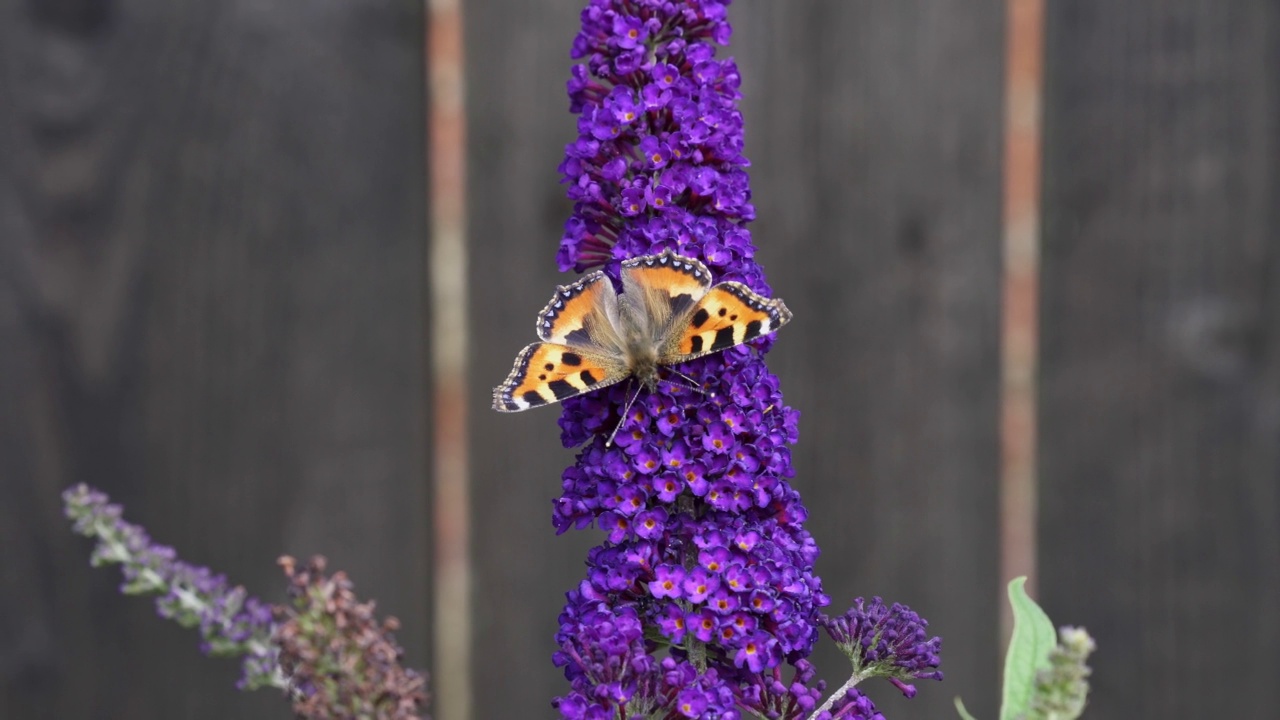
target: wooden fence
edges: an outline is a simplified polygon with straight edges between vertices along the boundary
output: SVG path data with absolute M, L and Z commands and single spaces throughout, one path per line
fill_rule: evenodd
M 149 601 L 117 596 L 118 573 L 87 568 L 88 542 L 69 534 L 57 493 L 81 480 L 107 490 L 159 540 L 274 601 L 283 595 L 276 555 L 324 553 L 387 612 L 401 617 L 410 663 L 438 671 L 455 659 L 432 655 L 434 418 L 429 297 L 424 10 L 418 3 L 368 0 L 334 3 L 0 2 L 0 718 L 269 718 L 289 715 L 278 696 L 234 692 L 235 664 L 201 658 L 193 634 L 154 618 Z M 1280 7 L 1267 0 L 1074 0 L 1047 4 L 1043 108 L 1037 569 L 1039 596 L 1056 622 L 1085 624 L 1099 641 L 1090 718 L 1272 717 L 1280 696 L 1280 435 Z M 887 718 L 948 718 L 957 693 L 979 717 L 995 718 L 1001 657 L 1001 324 L 1007 7 L 1003 0 L 739 0 L 732 5 L 762 266 L 797 317 L 768 357 L 790 404 L 802 412 L 796 483 L 812 512 L 808 526 L 824 550 L 817 566 L 838 610 L 859 594 L 909 602 L 944 639 L 946 681 L 905 702 L 888 686 L 870 689 Z M 581 0 L 464 2 L 468 200 L 468 442 L 473 718 L 545 717 L 566 683 L 549 661 L 563 592 L 579 582 L 593 531 L 554 536 L 549 507 L 571 453 L 560 448 L 555 410 L 498 417 L 487 400 L 556 282 L 554 252 L 569 207 L 555 169 L 575 127 L 563 93 Z M 844 661 L 825 649 L 814 657 L 827 678 L 838 681 Z

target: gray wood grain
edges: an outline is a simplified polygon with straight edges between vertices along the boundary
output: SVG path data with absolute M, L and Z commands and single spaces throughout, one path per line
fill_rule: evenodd
M 350 572 L 360 592 L 405 621 L 400 637 L 415 665 L 426 665 L 427 597 L 423 313 L 424 244 L 422 12 L 419 6 L 385 0 L 309 3 L 306 13 L 283 3 L 0 2 L 0 493 L 0 716 L 30 718 L 284 717 L 288 708 L 274 694 L 241 695 L 234 690 L 236 664 L 200 657 L 195 634 L 154 618 L 149 600 L 117 597 L 118 572 L 88 568 L 89 542 L 72 536 L 58 506 L 60 489 L 81 480 L 105 489 L 160 541 L 274 600 L 283 596 L 277 555 L 322 553 Z
M 962 693 L 978 713 L 995 715 L 997 573 L 996 533 L 999 223 L 1003 4 L 995 3 L 744 2 L 730 8 L 737 35 L 731 51 L 741 64 L 753 188 L 760 219 L 753 227 L 770 282 L 797 314 L 770 357 L 790 403 L 803 412 L 796 478 L 811 510 L 810 528 L 825 551 L 818 567 L 841 610 L 857 595 L 881 594 L 913 605 L 943 634 L 947 679 L 904 707 L 888 684 L 870 690 L 889 714 L 942 717 L 952 714 L 951 695 Z M 576 130 L 563 93 L 581 1 L 557 0 L 544 3 L 493 2 L 468 5 L 472 269 L 477 369 L 471 393 L 475 408 L 487 408 L 490 389 L 505 377 L 515 351 L 533 339 L 533 318 L 559 282 L 553 257 L 569 208 L 555 170 Z M 568 685 L 549 661 L 564 593 L 582 578 L 586 547 L 600 539 L 595 530 L 554 537 L 549 504 L 573 455 L 560 448 L 555 408 L 512 415 L 478 411 L 472 426 L 476 508 L 477 717 L 540 714 Z M 827 651 L 817 657 L 826 677 L 843 682 L 847 660 Z
M 1047 61 L 1041 443 L 1041 584 L 1044 604 L 1056 622 L 1085 624 L 1099 641 L 1089 718 L 1184 717 L 1271 718 L 1280 696 L 1274 677 L 1280 665 L 1280 354 L 1280 8 L 1268 1 L 1221 3 L 1205 1 L 1115 3 L 1092 1 L 1050 4 Z

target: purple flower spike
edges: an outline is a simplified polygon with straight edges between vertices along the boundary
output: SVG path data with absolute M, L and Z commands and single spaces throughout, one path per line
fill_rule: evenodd
M 792 486 L 789 443 L 795 443 L 796 412 L 787 407 L 762 358 L 773 340 L 768 337 L 678 367 L 685 377 L 641 393 L 623 418 L 630 393 L 624 386 L 567 399 L 560 424 L 566 447 L 585 446 L 562 478 L 563 495 L 553 503 L 557 532 L 594 525 L 606 532 L 607 542 L 589 553 L 587 577 L 569 596 L 561 619 L 556 661 L 565 671 L 571 691 L 555 703 L 563 717 L 692 717 L 734 719 L 756 706 L 749 695 L 812 652 L 820 609 L 829 603 L 812 568 L 819 550 L 802 524 L 808 514 Z M 602 266 L 614 273 L 623 259 L 670 250 L 704 261 L 716 281 L 735 280 L 764 295 L 770 293 L 745 224 L 754 217 L 747 175 L 737 66 L 714 56 L 730 35 L 725 2 L 714 0 L 590 0 L 571 54 L 582 61 L 568 83 L 571 110 L 579 115 L 579 138 L 567 146 L 561 169 L 574 207 L 557 254 L 563 270 Z M 803 701 L 786 701 L 792 717 L 816 706 L 805 690 Z M 630 634 L 616 632 L 623 617 Z M 702 393 L 683 387 L 691 380 Z
M 576 67 L 568 84 L 571 111 L 578 113 L 581 138 L 566 148 L 566 162 L 560 165 L 576 207 L 566 226 L 559 257 L 562 268 L 582 270 L 667 247 L 702 258 L 717 275 L 743 281 L 759 292 L 768 291 L 757 267 L 737 275 L 734 265 L 754 254 L 740 224 L 754 217 L 745 169 L 738 71 L 733 61 L 715 59 L 715 45 L 727 43 L 731 32 L 726 17 L 726 3 L 701 0 L 674 3 L 649 1 L 593 0 L 582 15 L 582 30 L 574 41 L 572 56 L 587 61 Z M 620 173 L 619 158 L 626 162 L 626 171 Z
M 685 363 L 652 390 L 618 386 L 565 399 L 560 424 L 564 446 L 581 450 L 562 478 L 562 495 L 552 503 L 556 532 L 595 525 L 608 539 L 588 553 L 586 578 L 566 596 L 554 658 L 571 687 L 554 705 L 564 718 L 691 717 L 730 720 L 746 717 L 884 720 L 852 683 L 821 705 L 822 684 L 808 661 L 828 599 L 813 569 L 819 548 L 803 526 L 808 513 L 792 485 L 791 445 L 797 441 L 798 413 L 785 404 L 778 380 L 763 363 L 772 335 Z M 566 87 L 579 132 L 560 167 L 573 208 L 556 255 L 562 270 L 602 267 L 615 281 L 622 260 L 669 250 L 704 262 L 716 281 L 736 281 L 763 295 L 771 295 L 747 226 L 755 215 L 746 167 L 738 67 L 715 52 L 730 39 L 726 0 L 588 0 L 570 55 L 579 61 Z M 915 626 L 897 615 L 885 632 L 871 637 L 872 665 L 899 681 L 935 676 L 937 642 L 904 639 Z
M 853 663 L 855 676 L 863 677 L 885 677 L 909 698 L 915 696 L 916 688 L 905 681 L 916 679 L 942 680 L 944 674 L 939 670 L 941 637 L 927 637 L 927 622 L 907 606 L 896 603 L 888 608 L 878 596 L 869 605 L 861 598 L 857 598 L 851 608 L 842 615 L 832 618 L 823 617 L 820 621 L 826 631 Z

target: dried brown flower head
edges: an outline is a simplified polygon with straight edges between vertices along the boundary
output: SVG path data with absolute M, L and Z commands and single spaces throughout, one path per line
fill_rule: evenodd
M 279 663 L 290 680 L 294 710 L 298 717 L 319 720 L 357 719 L 392 720 L 426 719 L 426 674 L 402 666 L 403 650 L 391 635 L 400 625 L 393 616 L 379 623 L 374 614 L 375 602 L 359 603 L 350 580 L 340 571 L 325 577 L 326 559 L 317 555 L 301 568 L 293 558 L 285 555 L 278 561 L 290 582 L 289 592 L 293 604 L 274 607 L 278 625 L 274 639 L 280 648 Z

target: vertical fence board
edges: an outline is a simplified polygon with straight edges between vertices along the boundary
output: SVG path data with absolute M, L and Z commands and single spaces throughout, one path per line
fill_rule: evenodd
M 1053 619 L 1087 625 L 1099 641 L 1089 718 L 1186 717 L 1270 718 L 1280 698 L 1274 678 L 1280 666 L 1280 393 L 1280 189 L 1280 10 L 1270 1 L 1223 3 L 1202 0 L 1126 3 L 1090 0 L 1049 4 L 1046 89 L 1041 442 L 1041 591 Z
M 802 412 L 796 483 L 810 507 L 809 527 L 824 552 L 817 565 L 837 613 L 859 595 L 905 602 L 931 621 L 931 629 L 943 636 L 945 684 L 925 683 L 910 703 L 885 683 L 867 688 L 888 717 L 948 717 L 957 693 L 981 716 L 994 716 L 997 680 L 998 400 L 1004 3 L 1000 2 L 784 3 L 750 0 L 733 6 L 739 20 L 733 50 L 741 65 L 749 156 L 759 220 L 751 226 L 772 286 L 796 314 L 769 357 L 789 403 Z M 843 682 L 847 662 L 828 646 L 814 658 L 828 681 Z
M 810 527 L 825 551 L 819 565 L 831 593 L 846 606 L 855 594 L 883 594 L 915 605 L 944 636 L 950 687 L 929 687 L 904 712 L 943 716 L 957 690 L 994 715 L 997 580 L 996 529 L 1000 152 L 1002 3 L 790 3 L 734 2 L 729 15 L 738 32 L 731 50 L 743 68 L 748 155 L 760 220 L 752 226 L 773 286 L 798 313 L 770 358 L 791 404 L 803 412 L 797 481 L 811 509 Z M 514 353 L 533 338 L 533 317 L 559 282 L 553 258 L 569 208 L 555 170 L 576 130 L 563 93 L 581 0 L 538 3 L 492 2 L 467 7 L 472 269 L 477 370 L 471 393 L 476 407 L 488 407 L 490 388 L 505 376 Z M 535 712 L 567 686 L 549 660 L 563 593 L 581 580 L 586 548 L 598 538 L 594 530 L 553 537 L 549 506 L 572 454 L 559 448 L 555 409 L 505 416 L 482 411 L 474 422 L 478 718 Z M 827 676 L 835 679 L 848 662 L 829 653 L 820 658 Z M 871 691 L 888 708 L 899 708 L 888 685 Z
M 505 378 L 518 349 L 535 339 L 533 318 L 567 276 L 557 273 L 555 257 L 564 222 L 572 210 L 556 172 L 565 146 L 577 133 L 564 90 L 570 66 L 568 52 L 582 4 L 579 0 L 557 0 L 537 3 L 503 2 L 470 3 L 466 9 L 469 159 L 469 223 L 473 337 L 476 362 L 469 395 L 472 406 L 473 521 L 476 718 L 554 715 L 549 702 L 567 688 L 562 672 L 551 665 L 557 621 L 567 591 L 583 579 L 586 549 L 598 539 L 596 530 L 576 531 L 557 537 L 551 524 L 551 500 L 560 493 L 560 472 L 573 461 L 573 454 L 560 446 L 557 407 L 511 416 L 489 410 L 491 389 Z
M 401 616 L 411 662 L 426 665 L 426 531 L 423 303 L 424 222 L 422 10 L 418 5 L 378 0 L 308 5 L 305 13 L 282 4 L 131 1 L 110 3 L 0 2 L 0 495 L 0 718 L 277 718 L 289 713 L 279 695 L 235 693 L 236 664 L 200 657 L 195 633 L 156 619 L 149 600 L 117 597 L 118 571 L 88 568 L 89 542 L 72 536 L 60 512 L 59 490 L 81 480 L 105 489 L 160 541 L 274 601 L 284 595 L 277 555 L 324 553 L 385 611 Z

